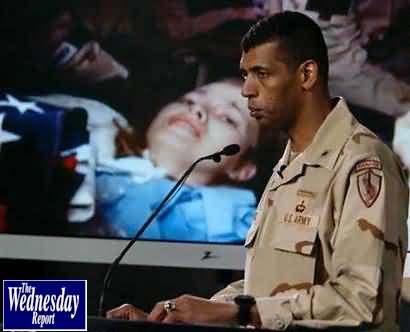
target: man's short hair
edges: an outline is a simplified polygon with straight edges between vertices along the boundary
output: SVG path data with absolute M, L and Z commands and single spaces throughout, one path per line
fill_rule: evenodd
M 241 42 L 242 51 L 246 53 L 251 49 L 265 43 L 277 41 L 281 50 L 285 52 L 283 61 L 293 69 L 295 69 L 302 63 L 307 60 L 313 60 L 317 63 L 321 82 L 326 86 L 328 81 L 328 73 L 329 69 L 327 48 L 320 27 L 311 19 L 307 16 L 297 12 L 285 11 L 280 13 L 267 17 L 259 21 L 254 25 L 250 29 L 244 36 Z

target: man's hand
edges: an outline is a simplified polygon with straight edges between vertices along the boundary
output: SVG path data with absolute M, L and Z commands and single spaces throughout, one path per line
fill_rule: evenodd
M 61 67 L 61 74 L 68 79 L 75 80 L 80 80 L 87 83 L 95 83 L 112 78 L 122 78 L 124 79 L 128 77 L 128 70 L 121 64 L 114 59 L 111 55 L 101 48 L 99 44 L 95 41 L 91 41 L 82 46 L 69 62 L 65 64 Z
M 108 311 L 105 316 L 110 319 L 115 319 L 134 320 L 146 320 L 148 315 L 148 314 L 130 304 L 123 304 L 121 306 Z
M 189 295 L 183 295 L 173 300 L 172 300 L 175 304 L 175 309 L 171 311 L 167 312 L 164 307 L 165 301 L 156 304 L 151 312 L 148 316 L 148 320 L 167 323 L 189 323 L 193 324 L 197 323 L 228 324 L 234 323 L 236 321 L 237 307 L 234 303 L 223 303 L 211 301 L 207 299 L 196 297 Z

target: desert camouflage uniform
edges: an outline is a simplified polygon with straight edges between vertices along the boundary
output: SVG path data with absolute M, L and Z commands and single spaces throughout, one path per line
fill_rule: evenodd
M 240 293 L 250 294 L 256 297 L 258 310 L 264 327 L 282 330 L 290 325 L 311 327 L 354 326 L 364 323 L 376 324 L 374 331 L 398 331 L 398 309 L 403 268 L 407 243 L 406 223 L 408 200 L 408 191 L 405 178 L 391 151 L 370 131 L 358 123 L 348 110 L 344 100 L 340 99 L 304 152 L 289 163 L 290 144 L 275 169 L 258 206 L 256 218 L 246 240 L 247 254 L 244 280 L 233 283 L 212 298 L 218 301 L 230 301 Z

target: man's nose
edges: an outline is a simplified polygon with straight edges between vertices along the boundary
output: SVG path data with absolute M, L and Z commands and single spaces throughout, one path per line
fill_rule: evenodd
M 201 122 L 206 122 L 207 120 L 207 113 L 205 109 L 199 105 L 194 105 L 191 109 L 191 114 L 192 114 Z
M 241 92 L 242 96 L 246 98 L 255 97 L 257 96 L 257 88 L 256 83 L 253 78 L 249 75 L 244 80 L 242 85 Z

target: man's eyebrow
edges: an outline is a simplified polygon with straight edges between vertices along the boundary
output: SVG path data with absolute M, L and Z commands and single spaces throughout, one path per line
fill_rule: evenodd
M 260 65 L 257 65 L 253 66 L 248 70 L 253 72 L 260 71 L 267 71 L 269 69 L 268 66 Z
M 195 102 L 195 98 L 190 95 L 184 95 L 180 97 L 179 96 L 178 100 L 184 102 Z
M 239 68 L 239 73 L 241 74 L 245 74 L 249 72 L 255 72 L 264 71 L 268 71 L 269 69 L 269 67 L 268 66 L 260 65 L 255 65 L 251 67 L 247 69 L 246 69 L 242 67 Z
M 234 114 L 238 114 L 240 116 L 245 116 L 244 112 L 242 111 L 244 110 L 243 107 L 241 107 L 239 103 L 235 101 L 229 101 L 231 102 L 227 102 L 227 104 L 225 104 L 233 108 L 236 112 L 232 113 Z
M 230 103 L 230 105 L 239 111 L 241 111 L 241 109 L 237 102 L 234 101 Z
M 246 118 L 246 109 L 242 108 L 238 102 L 233 101 L 228 104 L 233 107 L 237 112 L 234 113 L 237 114 L 242 118 Z

